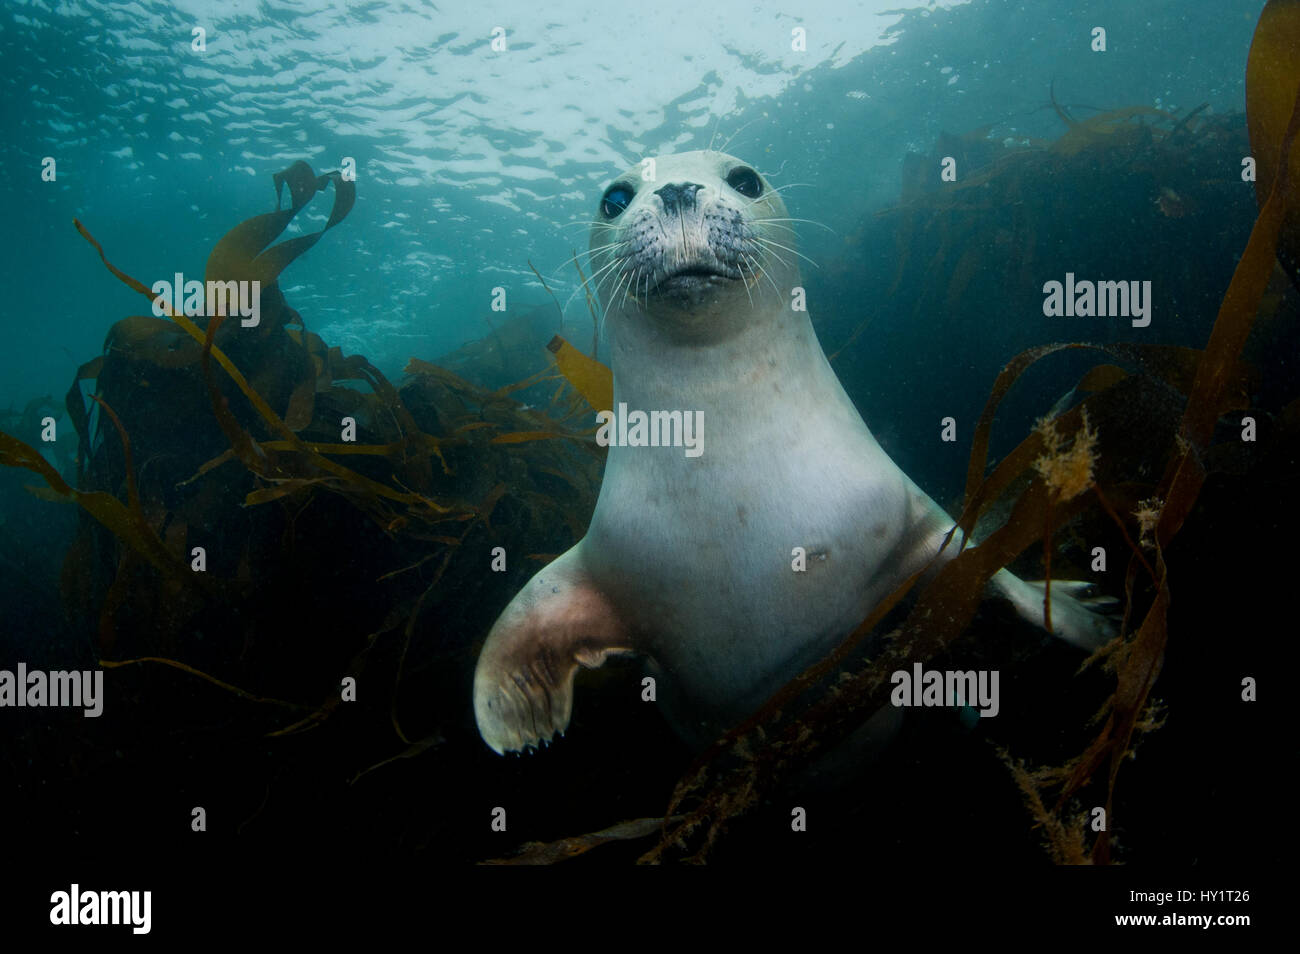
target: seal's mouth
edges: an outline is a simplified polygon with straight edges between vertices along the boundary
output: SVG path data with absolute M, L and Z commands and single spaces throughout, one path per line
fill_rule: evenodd
M 657 281 L 649 293 L 651 296 L 662 294 L 677 294 L 695 291 L 733 281 L 741 280 L 742 276 L 739 270 L 715 264 L 691 264 L 677 267 L 669 270 Z

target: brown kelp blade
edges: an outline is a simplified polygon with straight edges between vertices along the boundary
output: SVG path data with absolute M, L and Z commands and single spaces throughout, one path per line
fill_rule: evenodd
M 1183 457 L 1184 462 L 1205 450 L 1232 391 L 1231 380 L 1271 276 L 1280 240 L 1290 223 L 1294 223 L 1300 206 L 1296 193 L 1294 141 L 1300 132 L 1300 83 L 1292 90 L 1292 108 L 1281 141 L 1278 170 L 1223 300 L 1195 380 L 1183 420 L 1182 435 L 1191 445 Z M 1161 544 L 1173 537 L 1186 514 L 1169 510 L 1169 500 L 1161 524 Z M 1183 466 L 1173 465 L 1164 482 L 1171 492 L 1178 482 L 1176 473 Z M 1190 497 L 1184 500 L 1188 512 L 1200 485 L 1198 481 Z
M 481 865 L 550 865 L 568 860 L 607 843 L 639 839 L 655 833 L 666 823 L 677 823 L 680 819 L 641 818 L 624 821 L 601 830 L 578 836 L 567 837 L 550 843 L 526 842 L 515 856 L 482 860 Z
M 210 254 L 205 269 L 205 281 L 258 280 L 265 286 L 275 281 L 282 270 L 312 246 L 328 231 L 344 219 L 355 204 L 356 189 L 354 181 L 345 178 L 336 170 L 317 177 L 307 163 L 298 161 L 274 176 L 278 210 L 253 217 L 233 228 L 219 241 Z M 320 231 L 297 237 L 268 248 L 317 192 L 324 190 L 332 182 L 336 193 L 328 221 Z M 289 187 L 290 205 L 288 209 L 278 209 L 285 184 Z
M 1157 120 L 1170 120 L 1170 114 L 1154 108 L 1145 106 L 1135 106 L 1107 111 L 1082 121 L 1067 119 L 1068 130 L 1050 146 L 1054 152 L 1067 156 L 1079 153 L 1103 137 L 1120 135 L 1135 128 L 1134 121 L 1146 118 Z M 1064 114 L 1058 109 L 1058 114 L 1065 118 Z
M 490 442 L 496 444 L 524 443 L 539 440 L 560 439 L 573 438 L 572 434 L 554 430 L 535 430 L 533 431 L 510 432 L 494 436 Z
M 0 466 L 25 468 L 39 474 L 56 497 L 73 501 L 166 576 L 202 584 L 202 578 L 187 571 L 179 559 L 167 550 L 139 511 L 138 500 L 133 500 L 134 506 L 128 507 L 111 494 L 101 491 L 81 491 L 70 486 L 38 452 L 25 443 L 0 431 Z M 49 493 L 38 494 L 48 499 Z
M 1202 364 L 1202 352 L 1187 347 L 1123 343 L 1101 344 L 1076 342 L 1048 344 L 1029 349 L 1015 356 L 999 373 L 975 428 L 961 514 L 956 525 L 963 531 L 963 541 L 969 535 L 985 505 L 1008 487 L 1029 462 L 1042 451 L 1034 434 L 1000 462 L 991 476 L 985 474 L 992 428 L 998 406 L 1018 378 L 1033 364 L 1059 351 L 1084 349 L 1104 352 L 1138 368 L 1182 393 L 1192 394 L 1196 376 Z M 1223 403 L 1239 406 L 1243 395 L 1248 393 L 1255 371 L 1241 363 L 1235 353 L 1223 366 Z M 1080 390 L 1100 392 L 1119 383 L 1127 372 L 1113 365 L 1098 365 L 1080 381 Z
M 599 411 L 613 409 L 613 375 L 608 366 L 582 353 L 558 334 L 551 341 L 547 347 L 554 357 L 559 370 L 594 410 Z
M 1255 192 L 1261 209 L 1268 199 L 1282 163 L 1282 144 L 1300 84 L 1300 0 L 1269 0 L 1261 14 L 1253 37 L 1246 69 L 1247 116 L 1252 155 L 1256 163 Z M 1300 289 L 1300 209 L 1292 205 L 1284 214 L 1277 255 L 1292 281 Z M 1292 151 L 1286 163 L 1292 183 L 1300 179 L 1300 153 Z

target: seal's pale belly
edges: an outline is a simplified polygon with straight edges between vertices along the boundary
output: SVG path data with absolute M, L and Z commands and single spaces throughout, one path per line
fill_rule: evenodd
M 640 645 L 659 670 L 664 708 L 682 732 L 712 736 L 753 709 L 805 664 L 824 654 L 861 620 L 898 579 L 889 563 L 907 527 L 909 483 L 858 421 L 858 430 L 848 429 L 834 412 L 809 415 L 789 404 L 787 418 L 775 418 L 757 433 L 750 423 L 756 408 L 745 408 L 741 442 L 728 433 L 728 414 L 705 409 L 706 451 L 697 459 L 686 458 L 678 448 L 613 448 L 597 509 L 583 547 L 585 564 L 593 579 L 630 610 Z M 805 549 L 806 570 L 792 569 L 794 547 Z

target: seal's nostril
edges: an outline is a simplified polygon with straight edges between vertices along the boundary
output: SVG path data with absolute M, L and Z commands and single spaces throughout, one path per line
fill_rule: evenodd
M 662 201 L 665 212 L 677 214 L 684 209 L 695 207 L 696 193 L 705 186 L 699 184 L 687 182 L 685 183 L 671 183 L 655 191 Z

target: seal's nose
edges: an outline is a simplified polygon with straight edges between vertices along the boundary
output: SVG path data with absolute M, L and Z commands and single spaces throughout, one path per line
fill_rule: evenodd
M 696 200 L 696 193 L 705 186 L 699 184 L 688 182 L 684 183 L 671 183 L 655 191 L 660 198 L 666 213 L 677 214 L 684 210 L 694 208 Z

